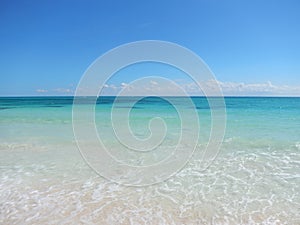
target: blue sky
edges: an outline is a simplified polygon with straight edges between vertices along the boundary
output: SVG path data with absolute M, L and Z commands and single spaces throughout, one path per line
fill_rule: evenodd
M 1 0 L 0 8 L 0 95 L 57 95 L 72 94 L 77 84 L 87 67 L 98 57 L 107 51 L 119 45 L 134 41 L 154 39 L 175 42 L 190 49 L 199 55 L 208 65 L 212 70 L 217 78 L 224 87 L 238 88 L 245 88 L 245 94 L 251 89 L 253 94 L 262 92 L 252 87 L 270 88 L 275 87 L 283 91 L 293 87 L 295 93 L 300 93 L 300 2 L 296 0 L 266 0 L 262 1 L 254 0 L 196 0 L 184 1 L 180 0 L 168 1 L 75 1 L 13 1 Z M 123 76 L 116 77 L 109 83 L 117 86 L 130 80 L 135 76 L 128 73 Z M 170 72 L 169 79 L 176 79 Z

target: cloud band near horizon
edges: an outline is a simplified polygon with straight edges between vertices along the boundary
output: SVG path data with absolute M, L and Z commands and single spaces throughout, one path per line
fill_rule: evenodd
M 224 96 L 295 96 L 300 97 L 300 86 L 280 85 L 274 85 L 270 81 L 263 83 L 259 83 L 227 82 L 217 81 L 217 83 L 223 92 Z M 139 86 L 131 85 L 131 90 L 130 95 L 134 96 L 139 94 L 143 89 L 147 89 L 152 91 L 156 95 L 160 95 L 162 92 L 162 90 L 169 89 L 170 96 L 178 96 L 176 90 L 172 90 L 172 87 L 161 86 L 159 82 L 154 81 L 147 82 Z M 49 90 L 41 88 L 36 89 L 36 95 L 74 95 L 76 89 L 72 88 L 57 88 Z M 130 84 L 124 82 L 119 84 L 105 84 L 101 93 L 101 95 L 108 96 L 116 96 L 119 92 Z M 192 82 L 188 83 L 181 82 L 177 82 L 180 87 L 189 95 L 194 96 L 202 96 L 204 95 L 200 88 L 197 84 Z M 201 84 L 207 88 L 214 88 L 213 81 L 209 81 L 208 82 Z

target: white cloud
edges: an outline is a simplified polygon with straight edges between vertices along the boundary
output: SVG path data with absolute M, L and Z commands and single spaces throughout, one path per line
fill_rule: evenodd
M 73 93 L 73 90 L 69 88 L 57 88 L 52 90 L 55 92 L 60 93 L 67 93 L 68 94 Z
M 270 81 L 262 83 L 254 83 L 232 82 L 225 82 L 219 81 L 209 80 L 200 84 L 203 88 L 209 92 L 207 93 L 213 93 L 216 88 L 220 87 L 225 97 L 226 96 L 300 96 L 300 86 L 282 85 L 275 85 Z M 143 93 L 149 93 L 149 95 L 171 95 L 176 96 L 181 94 L 178 91 L 178 87 L 174 86 L 174 83 L 170 82 L 164 82 L 150 78 L 152 79 L 145 79 L 144 82 L 132 83 L 127 83 L 123 82 L 119 84 L 105 84 L 102 90 L 101 95 L 118 95 L 119 92 L 126 89 L 126 95 L 143 95 Z M 194 96 L 199 96 L 203 95 L 203 93 L 199 86 L 196 83 L 192 82 L 185 83 L 183 79 L 179 81 L 173 81 L 180 87 L 188 94 Z M 73 95 L 74 93 L 73 88 L 57 88 L 51 90 L 41 89 L 37 89 L 36 92 L 41 94 L 56 95 L 56 94 L 63 95 Z M 89 88 L 87 88 L 86 95 L 90 95 L 88 93 Z
M 268 95 L 273 96 L 271 95 L 286 96 L 300 96 L 300 86 L 277 85 L 273 85 L 270 81 L 263 83 L 252 83 L 248 84 L 244 83 L 226 82 L 222 82 L 218 81 L 219 86 L 221 87 L 224 94 L 227 95 Z
M 150 84 L 154 85 L 158 85 L 159 84 L 155 81 L 151 80 L 150 83 Z
M 47 93 L 49 91 L 45 89 L 37 89 L 36 92 L 41 93 Z
M 225 96 L 300 96 L 300 86 L 278 85 L 274 85 L 270 81 L 262 83 L 254 83 L 232 82 L 225 82 L 219 81 L 209 80 L 201 84 L 202 88 L 203 88 L 214 93 L 213 89 L 214 90 L 219 86 Z M 145 90 L 146 90 L 150 93 L 160 95 L 160 93 L 164 93 L 164 95 L 167 91 L 170 95 L 176 95 L 177 90 L 173 85 L 169 85 L 166 83 L 162 83 L 151 80 L 146 82 L 139 85 L 132 85 L 124 83 L 117 85 L 110 84 L 105 85 L 105 88 L 102 94 L 105 95 L 117 95 L 122 89 L 126 88 L 129 90 L 128 93 L 132 93 L 132 95 L 137 95 Z M 200 88 L 196 83 L 189 83 L 179 82 L 178 85 L 190 95 L 204 95 Z
M 171 81 L 165 80 L 161 80 L 159 81 L 151 78 L 147 78 L 143 79 L 137 80 L 132 83 L 122 83 L 118 85 L 107 84 L 103 87 L 105 87 L 102 92 L 101 95 L 118 95 L 122 90 L 122 94 L 131 96 L 152 95 L 178 95 L 178 87 L 176 88 L 173 81 L 173 86 Z
M 125 83 L 121 83 L 121 87 L 123 88 L 127 86 L 129 84 Z

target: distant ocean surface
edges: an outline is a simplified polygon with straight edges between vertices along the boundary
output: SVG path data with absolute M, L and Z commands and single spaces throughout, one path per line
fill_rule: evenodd
M 300 98 L 270 97 L 226 97 L 227 124 L 225 137 L 223 141 L 220 153 L 212 165 L 205 171 L 199 170 L 199 158 L 196 153 L 189 163 L 177 174 L 164 182 L 152 186 L 135 188 L 122 186 L 100 177 L 85 163 L 76 145 L 72 127 L 72 97 L 0 97 L 0 224 L 180 224 L 300 224 Z M 130 119 L 137 136 L 146 137 L 149 119 L 154 116 L 160 116 L 165 119 L 170 131 L 170 137 L 176 137 L 180 129 L 178 116 L 172 107 L 158 98 L 149 97 L 137 103 L 133 109 Z M 98 131 L 103 133 L 105 141 L 113 146 L 111 134 L 104 129 L 109 125 L 109 117 L 114 97 L 103 97 L 97 101 L 95 119 Z M 210 132 L 210 109 L 205 97 L 193 97 L 192 99 L 200 119 L 201 130 L 198 145 L 199 149 L 207 142 Z M 127 97 L 119 106 L 125 108 L 133 98 Z M 182 99 L 176 98 L 179 105 Z

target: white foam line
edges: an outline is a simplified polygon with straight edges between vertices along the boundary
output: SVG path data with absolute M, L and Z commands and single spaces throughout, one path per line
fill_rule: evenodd
M 173 198 L 164 194 L 163 194 L 156 189 L 156 192 L 157 194 L 166 198 L 173 202 L 175 204 L 177 204 L 177 201 Z

